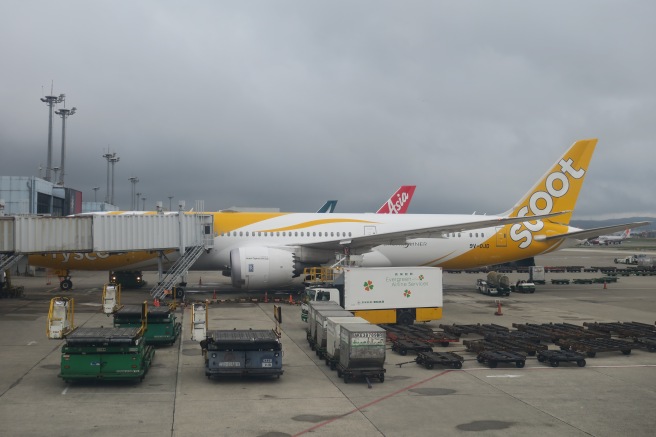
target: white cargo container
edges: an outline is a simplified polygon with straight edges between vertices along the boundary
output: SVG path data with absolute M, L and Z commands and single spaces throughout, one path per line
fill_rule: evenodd
M 366 324 L 370 322 L 360 317 L 328 317 L 326 327 L 327 334 L 325 362 L 330 366 L 331 370 L 334 370 L 336 365 L 339 361 L 340 347 L 340 336 L 341 326 L 347 324 Z

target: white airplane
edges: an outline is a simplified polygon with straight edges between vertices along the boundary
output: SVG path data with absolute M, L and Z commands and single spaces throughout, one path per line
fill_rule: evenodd
M 420 214 L 360 214 L 215 212 L 214 217 L 214 247 L 209 253 L 203 254 L 193 266 L 193 270 L 220 270 L 232 279 L 233 286 L 245 289 L 262 289 L 287 286 L 308 267 L 334 264 L 337 258 L 347 255 L 349 262 L 368 267 L 379 266 L 437 266 L 450 269 L 463 269 L 522 260 L 559 249 L 604 232 L 612 232 L 645 225 L 650 222 L 640 222 L 587 230 L 570 227 L 569 222 L 598 139 L 576 141 L 511 209 L 498 215 Z M 55 262 L 57 255 L 31 256 L 30 263 L 44 267 L 87 270 L 90 264 L 97 267 L 103 264 L 106 271 L 110 259 L 136 255 L 135 253 L 105 257 L 102 263 L 69 263 Z M 134 258 L 136 268 L 146 268 L 142 260 Z M 169 258 L 172 262 L 178 254 L 170 254 Z M 131 263 L 124 259 L 122 269 Z
M 595 238 L 590 239 L 586 240 L 586 244 L 598 245 L 621 244 L 625 240 L 629 238 L 631 233 L 631 229 L 627 229 L 620 235 L 601 235 Z

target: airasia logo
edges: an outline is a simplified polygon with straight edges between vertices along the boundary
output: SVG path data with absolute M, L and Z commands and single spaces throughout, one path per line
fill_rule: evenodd
M 546 191 L 537 191 L 531 195 L 528 206 L 522 207 L 516 216 L 523 217 L 530 213 L 533 215 L 539 215 L 551 213 L 553 208 L 554 198 L 559 198 L 564 196 L 568 193 L 570 186 L 570 177 L 574 179 L 579 179 L 584 176 L 585 170 L 581 168 L 575 170 L 572 166 L 572 159 L 565 160 L 561 159 L 559 163 L 561 169 L 548 175 L 546 179 Z M 527 248 L 531 243 L 533 239 L 533 232 L 539 231 L 544 227 L 544 223 L 540 220 L 535 220 L 512 225 L 510 229 L 510 236 L 513 241 L 522 241 L 518 246 L 522 249 Z M 556 186 L 556 181 L 559 181 L 558 186 Z
M 404 192 L 400 194 L 397 194 L 397 198 L 395 202 L 392 202 L 392 199 L 388 199 L 387 204 L 388 209 L 388 213 L 392 214 L 396 214 L 400 213 L 403 208 L 409 197 L 408 193 Z

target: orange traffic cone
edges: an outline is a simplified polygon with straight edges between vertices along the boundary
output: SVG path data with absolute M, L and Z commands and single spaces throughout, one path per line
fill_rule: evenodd
M 213 298 L 215 301 L 216 297 L 216 290 L 214 290 L 213 294 Z
M 160 303 L 158 298 L 155 298 L 153 303 L 155 307 L 159 307 L 160 305 Z
M 265 291 L 264 302 L 267 303 L 268 303 L 268 293 L 269 292 Z
M 289 303 L 290 305 L 293 304 L 293 299 L 291 293 L 289 296 Z
M 607 285 L 606 281 L 604 281 L 603 288 L 603 289 L 607 289 Z
M 499 301 L 497 301 L 497 310 L 494 315 L 501 316 L 503 315 L 501 306 L 501 302 Z

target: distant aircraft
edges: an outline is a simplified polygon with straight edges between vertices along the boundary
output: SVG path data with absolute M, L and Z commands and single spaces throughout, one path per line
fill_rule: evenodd
M 586 244 L 598 245 L 621 244 L 625 240 L 629 238 L 631 233 L 631 229 L 627 229 L 620 235 L 603 235 L 590 239 L 586 240 Z
M 345 214 L 219 212 L 214 213 L 214 248 L 208 253 L 204 253 L 192 267 L 196 270 L 221 270 L 225 276 L 231 276 L 233 286 L 245 289 L 259 289 L 290 286 L 294 278 L 302 274 L 304 268 L 335 263 L 336 254 L 342 254 L 346 261 L 367 267 L 380 266 L 434 266 L 452 269 L 464 269 L 516 261 L 551 252 L 601 234 L 646 225 L 650 222 L 639 222 L 586 230 L 570 227 L 569 222 L 598 139 L 576 141 L 548 170 L 544 175 L 509 211 L 496 215 L 430 214 Z M 56 255 L 30 256 L 31 264 L 54 268 L 85 269 L 74 263 L 64 264 Z M 170 253 L 170 261 L 180 254 Z M 126 212 L 113 212 L 109 214 L 126 214 Z
M 413 196 L 416 186 L 412 185 L 408 186 L 401 186 L 376 212 L 380 214 L 402 214 L 406 212 Z M 328 200 L 316 213 L 333 213 L 337 204 L 337 200 Z

